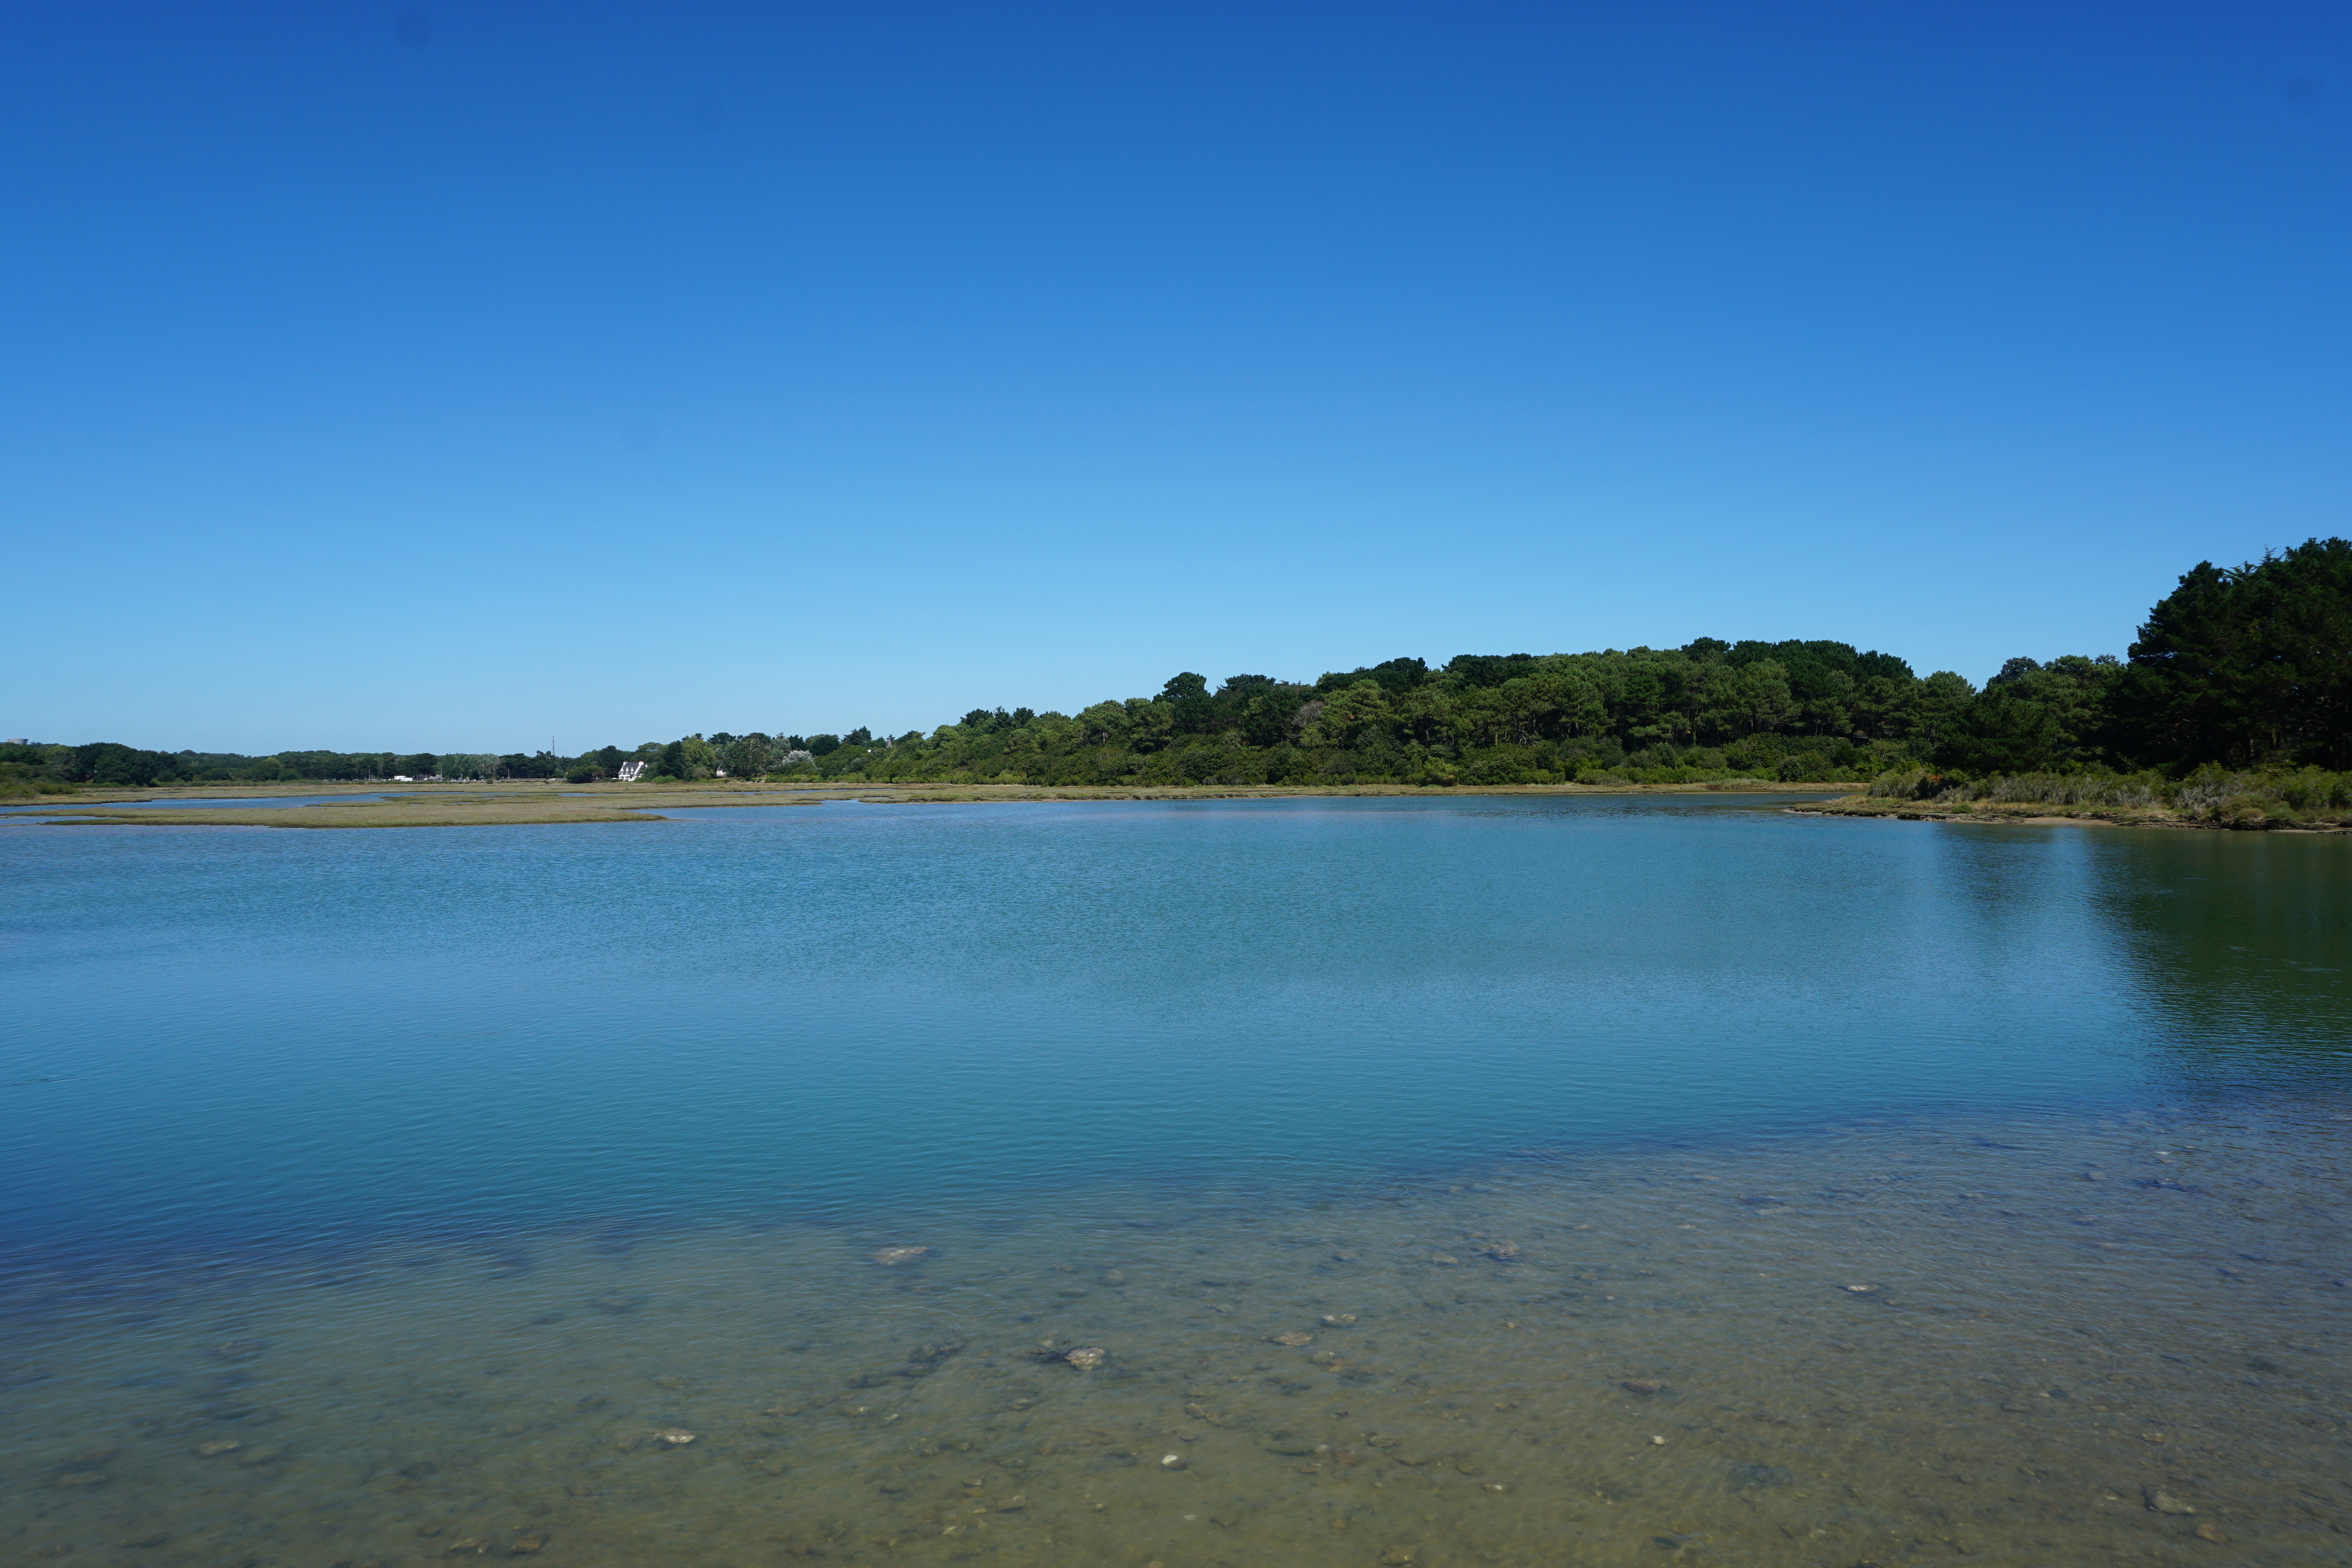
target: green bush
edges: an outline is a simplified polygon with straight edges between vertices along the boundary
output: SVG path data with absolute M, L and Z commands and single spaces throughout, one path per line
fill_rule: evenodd
M 2352 822 L 2352 775 L 2307 767 L 2294 770 L 2232 770 L 2210 762 L 2176 779 L 2150 770 L 2125 774 L 2099 770 L 1996 774 L 1976 781 L 1960 774 L 1917 768 L 1893 769 L 1877 775 L 1867 788 L 1869 798 L 1957 804 L 1980 800 L 1990 804 L 2163 810 L 2192 821 L 2245 830 L 2311 822 Z

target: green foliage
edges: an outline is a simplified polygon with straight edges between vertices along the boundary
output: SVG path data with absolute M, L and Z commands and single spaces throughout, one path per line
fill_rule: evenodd
M 714 750 L 718 751 L 719 764 L 730 777 L 741 779 L 762 776 L 769 770 L 773 752 L 772 745 L 766 735 L 755 732 L 742 737 L 728 738 L 723 745 L 718 744 L 719 737 L 713 736 Z
M 77 786 L 65 779 L 56 766 L 57 756 L 70 748 L 11 742 L 0 745 L 0 800 L 28 800 L 48 795 L 77 793 Z
M 813 769 L 822 777 L 884 781 L 1003 781 L 1097 786 L 1535 783 L 1616 779 L 1666 782 L 1740 778 L 1835 781 L 1872 771 L 1906 727 L 1902 709 L 1921 685 L 1900 660 L 1837 643 L 1731 644 L 1717 642 L 1687 649 L 1568 655 L 1462 655 L 1437 671 L 1418 658 L 1401 658 L 1297 685 L 1262 674 L 1234 674 L 1213 686 L 1195 671 L 1171 676 L 1156 696 L 1098 703 L 1075 715 L 978 708 L 937 731 L 855 747 L 812 737 Z
M 2185 766 L 2210 759 L 2235 766 L 2310 763 L 2340 768 L 2352 764 L 2352 540 L 2317 538 L 2232 570 L 2203 562 L 2179 579 L 2178 590 L 2153 609 L 2132 647 L 2128 675 L 2117 691 L 2117 722 L 2125 749 L 2153 763 Z
M 1834 781 L 1895 770 L 1907 779 L 1902 798 L 1928 798 L 1985 777 L 2067 779 L 2156 765 L 2177 775 L 2204 759 L 2340 761 L 2352 703 L 2352 545 L 2316 540 L 2231 574 L 2200 567 L 2153 616 L 2128 665 L 2110 655 L 2011 660 L 1981 692 L 1948 670 L 1918 677 L 1900 657 L 1831 641 L 1695 641 L 1679 649 L 1459 655 L 1439 668 L 1408 656 L 1295 684 L 1260 674 L 1235 674 L 1214 685 L 1191 670 L 1171 676 L 1155 696 L 1101 701 L 1073 716 L 979 708 L 934 732 L 873 743 L 864 731 L 807 738 L 807 770 L 825 779 L 1092 785 L 1628 782 L 1717 780 Z M 2203 650 L 2194 670 L 2165 662 L 2164 639 Z M 2232 731 L 2206 710 L 2237 713 Z
M 1866 792 L 1870 800 L 1926 802 L 1965 810 L 1979 805 L 2087 810 L 2125 814 L 2153 810 L 2193 822 L 2243 828 L 2346 825 L 2352 822 L 2352 774 L 2314 768 L 2238 771 L 2209 762 L 2179 778 L 2159 770 L 2005 773 L 1981 779 L 1915 768 L 1892 769 L 1872 779 Z
M 2320 538 L 2231 570 L 2200 562 L 2147 617 L 2127 663 L 2107 655 L 2011 659 L 1980 692 L 1948 670 L 1919 676 L 1899 657 L 1832 641 L 1694 641 L 1679 648 L 1458 655 L 1439 667 L 1405 656 L 1296 683 L 1260 674 L 1172 675 L 1155 695 L 1097 702 L 1073 716 L 1019 707 L 976 708 L 926 736 L 714 734 L 561 758 L 282 752 L 271 757 L 145 752 L 117 744 L 0 747 L 0 782 L 10 788 L 433 777 L 609 779 L 632 759 L 660 779 L 782 777 L 856 783 L 1001 782 L 1095 787 L 1722 781 L 1832 782 L 1876 775 L 1870 792 L 1892 800 L 2091 800 L 2102 790 L 2204 810 L 2205 765 L 2231 769 L 2223 796 L 2268 815 L 2325 810 L 2352 758 L 2352 543 Z

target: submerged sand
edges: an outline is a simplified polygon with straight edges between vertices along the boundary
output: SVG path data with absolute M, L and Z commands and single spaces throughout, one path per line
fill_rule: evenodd
M 1026 1563 L 1181 1568 L 1216 1564 L 2321 1564 L 2352 1560 L 2352 1308 L 2346 1228 L 2352 1108 L 2308 1102 L 2088 1118 L 1850 1124 L 1738 1147 L 1548 1153 L 1366 1191 L 1296 1194 L 1127 1186 L 990 1197 L 887 1214 L 768 1210 L 680 1228 L 622 1215 L 534 1232 L 379 1239 L 339 1252 L 24 1265 L 9 1275 L 0 1552 L 10 1563 L 394 1565 L 517 1556 L 571 1565 Z

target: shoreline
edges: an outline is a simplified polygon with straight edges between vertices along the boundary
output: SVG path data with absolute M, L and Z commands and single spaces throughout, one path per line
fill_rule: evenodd
M 1096 787 L 1087 786 L 930 784 L 911 785 L 700 784 L 677 787 L 505 785 L 451 786 L 389 792 L 376 785 L 282 787 L 276 791 L 219 787 L 115 791 L 26 804 L 6 815 L 37 820 L 42 826 L 235 827 L 307 829 L 548 825 L 663 821 L 656 812 L 678 810 L 819 804 L 847 800 L 868 804 L 971 803 L 1507 796 L 1791 795 L 1853 790 L 1855 782 L 1780 783 L 1758 780 L 1721 780 L 1678 784 L 1241 786 Z M 274 792 L 304 804 L 127 810 L 167 801 L 268 800 Z
M 646 823 L 677 820 L 659 813 L 687 810 L 815 805 L 845 801 L 878 805 L 1475 797 L 1834 796 L 1781 807 L 1790 814 L 1950 823 L 2247 831 L 2331 836 L 2352 833 L 2352 822 L 2296 821 L 2261 816 L 2200 821 L 2166 808 L 2074 805 L 2053 801 L 1933 802 L 1868 797 L 1857 781 L 1712 780 L 1673 784 L 1057 786 L 1022 784 L 841 784 L 701 782 L 677 786 L 504 784 L 410 786 L 393 790 L 371 783 L 243 788 L 214 786 L 108 790 L 5 804 L 0 821 L 15 817 L 54 827 L 236 827 L 308 830 Z M 206 810 L 205 802 L 257 801 Z
M 1786 808 L 1792 814 L 1975 824 L 2132 828 L 2339 836 L 2352 832 L 2352 827 L 2338 822 L 2305 823 L 2272 818 L 2200 821 L 2160 807 L 2074 806 L 2048 801 L 1933 803 L 1853 796 L 1814 804 Z

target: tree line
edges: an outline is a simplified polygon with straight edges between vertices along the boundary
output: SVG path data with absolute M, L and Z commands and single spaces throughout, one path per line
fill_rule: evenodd
M 1463 654 L 1437 666 L 1406 656 L 1297 683 L 1261 674 L 1175 674 L 1153 695 L 1100 702 L 1076 713 L 978 708 L 929 732 L 788 735 L 717 733 L 565 756 L 283 752 L 268 757 L 142 751 L 122 745 L 0 746 L 0 782 L 98 785 L 438 778 L 610 779 L 635 762 L 646 779 L 789 779 L 851 783 L 1003 782 L 1075 786 L 1438 784 L 1843 780 L 1909 768 L 1936 787 L 1996 775 L 2352 767 L 2352 542 L 2319 538 L 2232 569 L 2200 562 L 2150 613 L 2126 653 L 2011 659 L 1980 688 L 1949 670 L 1918 676 L 1902 658 L 1834 641 L 1694 641 L 1682 646 L 1554 654 Z

